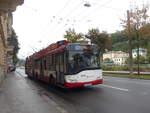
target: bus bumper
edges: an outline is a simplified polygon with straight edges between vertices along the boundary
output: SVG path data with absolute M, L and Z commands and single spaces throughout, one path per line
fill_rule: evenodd
M 93 85 L 102 84 L 103 83 L 103 79 L 101 79 L 97 80 L 88 82 L 83 82 L 69 83 L 65 83 L 65 87 L 68 88 L 73 88 L 80 87 Z

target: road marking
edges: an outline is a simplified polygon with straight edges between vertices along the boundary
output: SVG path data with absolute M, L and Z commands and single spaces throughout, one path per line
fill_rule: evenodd
M 126 89 L 117 87 L 106 85 L 103 84 L 102 86 L 110 88 L 119 90 L 128 92 L 130 90 Z

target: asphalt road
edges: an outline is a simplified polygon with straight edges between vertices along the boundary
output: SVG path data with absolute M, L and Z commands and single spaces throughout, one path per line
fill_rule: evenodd
M 16 73 L 16 75 L 26 79 L 24 79 L 28 85 L 32 87 L 32 86 L 36 87 L 33 89 L 38 90 L 40 90 L 40 93 L 45 95 L 49 98 L 53 100 L 58 105 L 68 113 L 150 113 L 150 81 L 148 80 L 131 79 L 127 78 L 108 77 L 104 77 L 104 84 L 102 85 L 93 86 L 81 88 L 71 89 L 67 89 L 67 90 L 55 87 L 53 87 L 47 84 L 33 80 L 28 79 L 24 73 L 24 69 L 17 69 Z

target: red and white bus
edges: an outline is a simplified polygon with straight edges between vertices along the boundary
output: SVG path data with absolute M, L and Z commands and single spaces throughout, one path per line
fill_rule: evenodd
M 102 71 L 100 65 L 100 59 L 98 46 L 93 44 L 80 44 L 70 43 L 66 40 L 62 40 L 50 45 L 46 48 L 38 52 L 37 52 L 30 56 L 26 58 L 25 69 L 27 75 L 36 79 L 59 86 L 66 88 L 72 88 L 85 86 L 92 85 L 102 84 L 103 82 Z

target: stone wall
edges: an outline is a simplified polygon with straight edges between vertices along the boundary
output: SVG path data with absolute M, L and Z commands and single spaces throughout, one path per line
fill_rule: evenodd
M 11 19 L 12 19 L 11 15 L 8 15 L 12 12 L 15 11 L 17 6 L 20 5 L 22 5 L 24 1 L 25 0 L 0 0 L 0 84 L 2 83 L 3 79 L 4 79 L 7 72 L 8 64 L 8 60 L 7 60 L 9 56 L 7 56 L 7 50 L 9 46 L 7 42 L 7 40 L 9 37 L 11 32 L 8 30 L 11 30 L 12 23 Z
M 6 41 L 7 37 L 7 13 L 3 14 L 0 14 L 0 83 L 1 85 L 3 78 L 4 80 L 4 75 L 7 71 L 7 60 L 6 56 L 7 52 L 7 47 L 6 43 L 7 39 Z
M 0 87 L 5 77 L 5 74 L 7 73 L 1 72 L 0 73 Z

